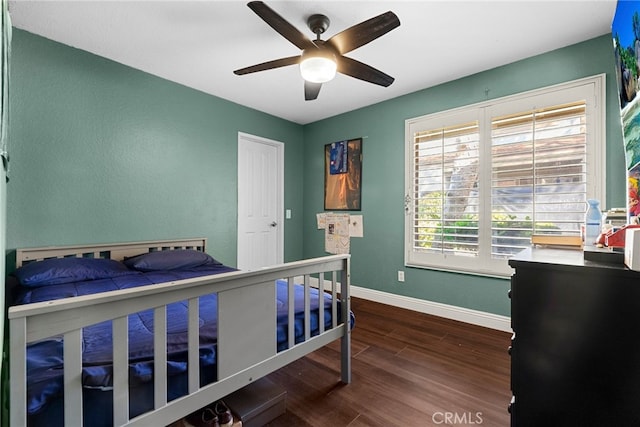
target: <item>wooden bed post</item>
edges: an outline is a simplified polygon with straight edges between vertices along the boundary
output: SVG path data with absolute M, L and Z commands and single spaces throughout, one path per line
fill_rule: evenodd
M 343 262 L 344 264 L 341 274 L 341 303 L 343 326 L 345 328 L 345 332 L 341 339 L 341 381 L 346 384 L 351 383 L 351 333 L 350 300 L 350 257 L 346 257 Z
M 26 383 L 27 385 L 26 350 L 27 344 L 26 340 L 27 322 L 25 317 L 10 320 L 10 334 L 11 344 L 9 348 L 10 354 L 10 387 L 11 391 L 10 396 L 10 426 L 14 427 L 27 426 L 26 414 L 27 400 L 27 394 Z

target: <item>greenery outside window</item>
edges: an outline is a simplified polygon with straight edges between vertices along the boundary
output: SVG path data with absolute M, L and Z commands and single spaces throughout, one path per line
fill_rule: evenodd
M 511 275 L 506 259 L 530 245 L 531 234 L 579 235 L 588 197 L 605 201 L 604 186 L 604 114 L 604 75 L 594 77 L 417 118 L 406 121 L 405 263 L 410 266 L 501 276 Z

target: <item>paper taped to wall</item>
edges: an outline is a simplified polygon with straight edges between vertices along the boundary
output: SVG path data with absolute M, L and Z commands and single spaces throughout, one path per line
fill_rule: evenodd
M 349 224 L 349 233 L 350 237 L 363 237 L 363 215 L 350 215 Z
M 350 252 L 349 220 L 349 214 L 326 214 L 325 241 L 325 251 L 332 254 L 346 254 Z

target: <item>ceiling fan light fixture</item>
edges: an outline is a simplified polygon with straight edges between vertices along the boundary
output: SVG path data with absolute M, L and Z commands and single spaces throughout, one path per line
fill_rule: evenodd
M 300 63 L 300 71 L 303 78 L 305 80 L 312 83 L 324 83 L 332 80 L 335 76 L 337 69 L 337 65 L 334 54 L 320 50 L 308 55 L 305 52 Z

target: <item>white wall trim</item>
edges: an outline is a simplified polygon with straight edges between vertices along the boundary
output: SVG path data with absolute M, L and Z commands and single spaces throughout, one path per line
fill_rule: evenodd
M 511 324 L 511 317 L 500 315 L 445 304 L 416 298 L 399 295 L 351 285 L 351 297 L 356 297 L 411 310 L 480 326 L 512 333 Z
M 390 293 L 357 286 L 351 284 L 350 291 L 350 296 L 364 299 L 435 316 L 467 323 L 488 328 L 512 333 L 511 322 L 511 317 L 466 308 L 400 295 Z M 310 281 L 311 286 L 318 287 L 318 279 L 311 276 Z M 301 276 L 295 277 L 296 283 L 301 283 L 305 279 Z M 337 291 L 340 291 L 340 284 L 338 281 L 337 286 Z

